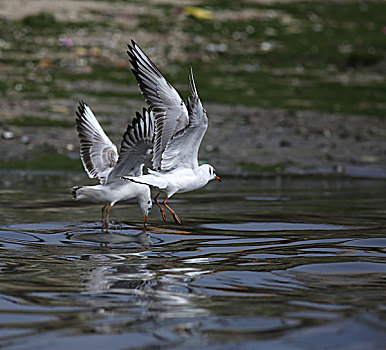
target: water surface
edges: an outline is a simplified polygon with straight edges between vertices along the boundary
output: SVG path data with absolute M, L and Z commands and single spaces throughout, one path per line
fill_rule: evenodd
M 157 207 L 150 213 L 148 230 L 143 233 L 139 209 L 133 203 L 118 204 L 111 211 L 112 226 L 110 234 L 102 233 L 99 220 L 101 206 L 89 203 L 73 202 L 69 193 L 71 186 L 85 182 L 84 175 L 37 173 L 33 174 L 3 173 L 0 180 L 1 225 L 0 230 L 0 346 L 9 349 L 73 348 L 114 349 L 337 349 L 382 349 L 386 343 L 385 304 L 386 190 L 385 181 L 336 178 L 226 178 L 223 183 L 212 183 L 200 191 L 176 196 L 169 202 L 183 221 L 183 226 L 162 222 Z

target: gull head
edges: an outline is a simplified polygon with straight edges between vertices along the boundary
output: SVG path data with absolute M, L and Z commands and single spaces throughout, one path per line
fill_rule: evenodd
M 147 187 L 147 191 L 144 191 L 138 198 L 138 202 L 141 212 L 144 217 L 144 223 L 146 226 L 147 220 L 147 218 L 152 207 L 151 192 L 149 187 Z
M 221 182 L 221 181 L 220 177 L 216 175 L 215 169 L 211 165 L 207 164 L 204 164 L 200 166 L 200 168 L 202 172 L 207 179 L 208 181 L 213 180 L 217 180 Z

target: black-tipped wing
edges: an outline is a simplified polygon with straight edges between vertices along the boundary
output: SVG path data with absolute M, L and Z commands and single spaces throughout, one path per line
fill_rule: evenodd
M 147 103 L 154 114 L 155 122 L 155 135 L 153 151 L 153 166 L 156 170 L 161 168 L 162 155 L 170 139 L 176 134 L 185 128 L 189 123 L 189 118 L 187 109 L 183 101 L 177 92 L 166 80 L 158 69 L 133 40 L 132 46 L 128 45 L 129 49 L 128 53 L 133 73 L 138 82 L 138 84 Z
M 189 77 L 190 96 L 188 98 L 187 106 L 190 122 L 190 126 L 193 127 L 201 126 L 205 126 L 205 131 L 208 125 L 208 119 L 205 111 L 203 107 L 196 88 L 192 69 L 191 67 L 189 74 L 188 79 Z
M 189 115 L 189 125 L 171 138 L 168 142 L 162 156 L 161 169 L 167 171 L 179 167 L 198 168 L 198 151 L 202 140 L 208 126 L 208 119 L 205 111 L 199 98 L 194 81 L 192 69 L 191 68 L 189 75 L 190 97 L 189 95 L 187 107 Z
M 144 108 L 142 116 L 138 111 L 133 119 L 132 123 L 128 125 L 127 129 L 123 136 L 118 162 L 109 176 L 108 183 L 120 178 L 120 176 L 141 176 L 143 166 L 147 152 L 153 145 L 154 133 L 154 121 L 152 112 Z
M 90 178 L 98 178 L 102 184 L 105 183 L 108 176 L 116 164 L 118 157 L 117 148 L 110 140 L 105 133 L 91 110 L 84 102 L 79 102 L 76 121 L 78 134 L 81 146 L 80 151 L 81 159 L 86 172 Z

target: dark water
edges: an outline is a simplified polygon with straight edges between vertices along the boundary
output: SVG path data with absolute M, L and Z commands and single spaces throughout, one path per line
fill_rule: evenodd
M 1 224 L 0 231 L 0 346 L 9 349 L 300 349 L 384 349 L 386 342 L 385 301 L 386 181 L 333 178 L 292 178 L 246 179 L 226 178 L 224 182 L 211 184 L 201 191 L 176 196 L 170 204 L 178 213 L 184 223 L 182 227 L 162 222 L 157 209 L 150 214 L 151 225 L 146 233 L 141 230 L 139 209 L 133 204 L 116 205 L 110 214 L 114 221 L 110 235 L 101 233 L 99 221 L 101 205 L 74 203 L 69 194 L 70 186 L 85 183 L 85 176 L 65 175 L 2 173 L 0 181 Z

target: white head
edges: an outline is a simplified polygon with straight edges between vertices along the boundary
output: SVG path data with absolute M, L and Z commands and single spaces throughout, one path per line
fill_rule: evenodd
M 140 207 L 141 212 L 144 217 L 144 224 L 146 224 L 148 215 L 152 207 L 151 192 L 149 187 L 148 186 L 147 191 L 143 191 L 139 197 L 137 197 L 139 207 Z
M 221 182 L 221 180 L 219 176 L 217 176 L 213 167 L 214 166 L 212 166 L 208 164 L 204 164 L 200 166 L 200 168 L 203 174 L 204 174 L 207 178 L 208 183 L 210 180 L 217 180 Z

